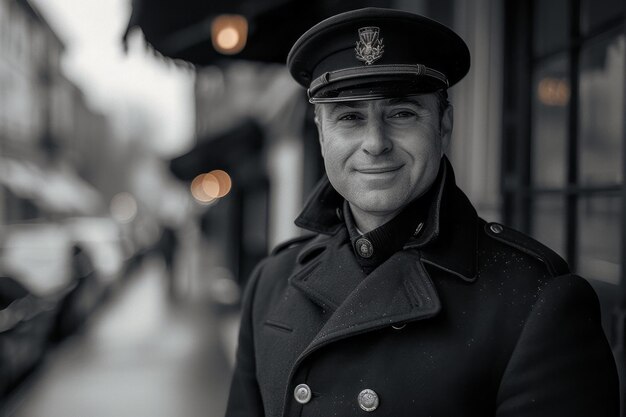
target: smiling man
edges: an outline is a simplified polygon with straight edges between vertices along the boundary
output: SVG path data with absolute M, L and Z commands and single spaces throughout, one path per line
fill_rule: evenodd
M 255 269 L 245 293 L 237 359 L 226 416 L 343 416 L 377 415 L 393 417 L 414 416 L 450 417 L 457 416 L 537 417 L 542 416 L 619 416 L 618 382 L 613 357 L 601 327 L 598 300 L 587 281 L 570 273 L 566 263 L 548 248 L 522 234 L 497 223 L 484 222 L 455 183 L 452 167 L 445 156 L 453 125 L 452 109 L 447 99 L 446 89 L 462 79 L 469 69 L 469 53 L 464 41 L 444 25 L 411 13 L 382 9 L 362 9 L 334 16 L 311 28 L 294 44 L 287 63 L 292 76 L 306 88 L 314 107 L 326 174 L 313 192 L 295 224 L 315 233 L 280 246 Z

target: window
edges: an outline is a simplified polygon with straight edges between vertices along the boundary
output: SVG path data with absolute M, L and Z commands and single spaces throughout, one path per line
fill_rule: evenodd
M 626 47 L 624 2 L 619 0 L 565 0 L 524 2 L 520 0 L 507 3 L 507 25 L 515 27 L 507 33 L 507 49 L 514 50 L 508 56 L 505 90 L 515 92 L 526 99 L 505 100 L 505 134 L 511 132 L 510 138 L 505 136 L 503 149 L 505 207 L 504 218 L 512 225 L 529 233 L 565 257 L 573 269 L 590 279 L 618 285 L 624 279 L 623 260 L 625 253 L 622 242 L 626 239 L 623 202 L 626 189 L 624 178 L 625 131 L 624 126 L 625 105 Z

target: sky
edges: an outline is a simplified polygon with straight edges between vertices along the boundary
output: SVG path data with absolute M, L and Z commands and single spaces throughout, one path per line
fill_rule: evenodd
M 185 152 L 192 143 L 194 122 L 193 73 L 155 56 L 144 44 L 140 31 L 135 31 L 130 39 L 128 53 L 124 52 L 121 40 L 131 12 L 130 0 L 31 0 L 32 4 L 38 9 L 67 47 L 62 60 L 62 71 L 84 92 L 90 107 L 111 117 L 115 130 L 123 140 L 133 133 L 140 133 L 144 142 L 162 156 L 173 156 Z

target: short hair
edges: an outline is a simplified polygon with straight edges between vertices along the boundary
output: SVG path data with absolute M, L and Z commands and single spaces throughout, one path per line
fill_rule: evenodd
M 450 105 L 449 99 L 448 98 L 448 94 L 446 89 L 441 89 L 436 92 L 438 103 L 439 114 L 440 122 L 442 118 L 445 111 Z

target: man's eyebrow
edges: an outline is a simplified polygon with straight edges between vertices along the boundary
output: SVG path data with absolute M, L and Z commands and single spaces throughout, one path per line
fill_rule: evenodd
M 425 107 L 417 98 L 413 97 L 402 97 L 400 98 L 394 98 L 389 100 L 388 103 L 390 105 L 400 104 L 407 103 L 413 104 L 421 108 L 425 108 Z
M 351 108 L 362 108 L 367 106 L 366 102 L 360 101 L 345 101 L 347 102 L 342 102 L 334 103 L 333 107 L 332 107 L 331 111 L 333 111 L 336 109 L 340 109 L 344 107 Z
M 343 102 L 333 103 L 330 109 L 328 114 L 332 115 L 337 112 L 346 109 L 361 109 L 367 107 L 367 103 L 363 101 L 358 100 L 356 101 L 347 101 Z M 412 104 L 424 110 L 427 107 L 416 97 L 400 97 L 396 98 L 388 99 L 387 103 L 388 105 L 405 104 Z
M 361 109 L 367 107 L 367 104 L 362 101 L 347 101 L 345 102 L 333 103 L 328 113 L 330 115 L 332 115 L 337 112 L 347 108 L 348 109 Z

